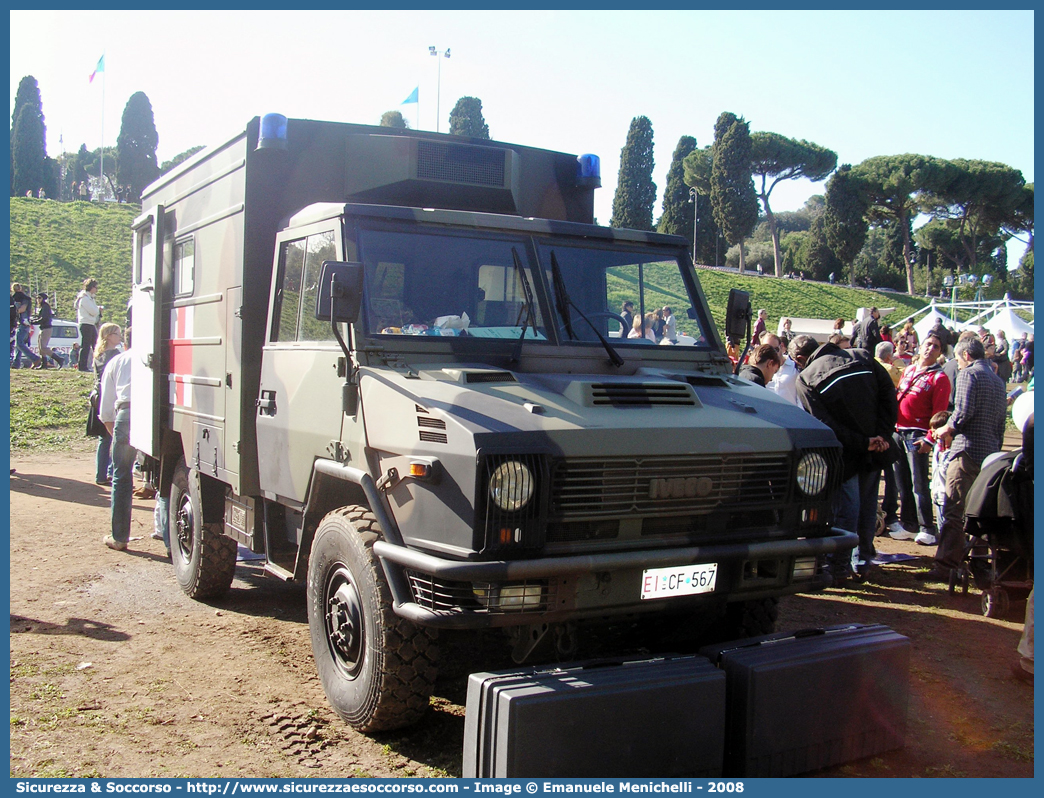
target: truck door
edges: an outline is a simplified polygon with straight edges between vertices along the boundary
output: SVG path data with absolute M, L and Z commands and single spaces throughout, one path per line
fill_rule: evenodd
M 163 241 L 163 206 L 154 206 L 136 219 L 133 225 L 132 281 L 132 351 L 136 354 L 132 360 L 131 385 L 131 417 L 130 444 L 141 451 L 154 457 L 158 454 L 160 437 L 160 410 L 156 403 L 160 393 L 160 379 L 162 375 L 161 354 L 155 350 L 160 337 L 160 322 L 162 273 Z
M 334 457 L 340 437 L 343 418 L 341 396 L 342 378 L 338 376 L 338 362 L 343 356 L 328 322 L 315 319 L 316 294 L 322 261 L 340 259 L 340 235 L 329 223 L 282 233 L 277 238 L 276 266 L 272 289 L 267 337 L 263 352 L 256 424 L 260 487 L 269 498 L 274 495 L 301 503 L 305 500 L 314 459 Z

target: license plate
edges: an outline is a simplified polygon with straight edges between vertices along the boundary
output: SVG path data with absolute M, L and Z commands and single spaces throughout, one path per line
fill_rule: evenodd
M 716 583 L 717 563 L 699 564 L 644 570 L 640 598 L 644 600 L 708 593 L 713 592 Z

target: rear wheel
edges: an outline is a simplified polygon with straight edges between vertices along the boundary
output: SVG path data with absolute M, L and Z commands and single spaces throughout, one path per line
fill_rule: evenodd
M 190 598 L 201 599 L 217 597 L 227 592 L 234 576 L 237 550 L 236 542 L 223 534 L 223 522 L 205 523 L 203 519 L 200 480 L 200 474 L 195 470 L 189 468 L 182 457 L 175 470 L 171 487 L 169 506 L 170 519 L 171 553 L 176 577 L 180 587 Z
M 381 534 L 374 516 L 363 507 L 346 507 L 327 514 L 316 531 L 310 555 L 307 592 L 309 624 L 315 663 L 328 700 L 338 715 L 358 731 L 369 732 L 400 728 L 416 721 L 425 713 L 437 673 L 437 631 L 416 625 L 396 615 L 382 569 L 371 548 Z

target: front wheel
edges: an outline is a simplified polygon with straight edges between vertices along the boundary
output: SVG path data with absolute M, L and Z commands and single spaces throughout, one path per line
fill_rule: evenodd
M 982 594 L 981 601 L 982 613 L 985 617 L 994 618 L 999 618 L 1005 616 L 1010 609 L 1010 599 L 1008 593 L 1002 588 L 993 587 L 986 591 Z
M 778 616 L 778 598 L 772 598 L 746 601 L 729 605 L 726 612 L 726 624 L 731 635 L 737 638 L 755 637 L 773 633 Z
M 395 615 L 380 564 L 371 549 L 381 533 L 375 517 L 363 507 L 346 507 L 327 514 L 316 531 L 309 560 L 307 594 L 309 623 L 314 659 L 329 702 L 340 717 L 360 732 L 372 732 L 399 728 L 416 722 L 426 710 L 437 673 L 437 631 L 420 627 Z
M 169 509 L 171 554 L 176 577 L 180 587 L 190 597 L 196 599 L 214 598 L 227 592 L 234 577 L 237 552 L 237 543 L 223 534 L 223 522 L 205 523 L 203 519 L 200 476 L 197 471 L 188 467 L 182 457 L 176 467 L 171 487 Z

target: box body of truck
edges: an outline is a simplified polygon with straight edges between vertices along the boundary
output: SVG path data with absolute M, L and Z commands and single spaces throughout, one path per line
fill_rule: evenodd
M 326 691 L 338 712 L 360 729 L 386 728 L 411 721 L 423 708 L 435 629 L 502 626 L 512 631 L 519 660 L 552 635 L 566 651 L 574 623 L 665 618 L 696 626 L 727 611 L 829 584 L 816 558 L 853 547 L 855 536 L 831 528 L 831 499 L 840 478 L 840 449 L 832 433 L 802 410 L 733 375 L 681 238 L 593 225 L 593 193 L 599 181 L 589 158 L 487 141 L 356 125 L 267 117 L 220 146 L 203 151 L 146 189 L 135 229 L 132 443 L 160 462 L 160 492 L 169 499 L 173 557 L 182 587 L 195 596 L 228 588 L 232 540 L 264 554 L 271 574 L 307 582 L 314 651 Z M 688 345 L 654 345 L 623 326 L 620 298 L 633 300 L 641 314 L 673 303 Z M 358 315 L 326 321 L 316 312 L 335 268 L 359 270 Z M 399 685 L 409 698 L 381 700 L 384 677 Z M 387 656 L 386 634 L 418 641 Z

